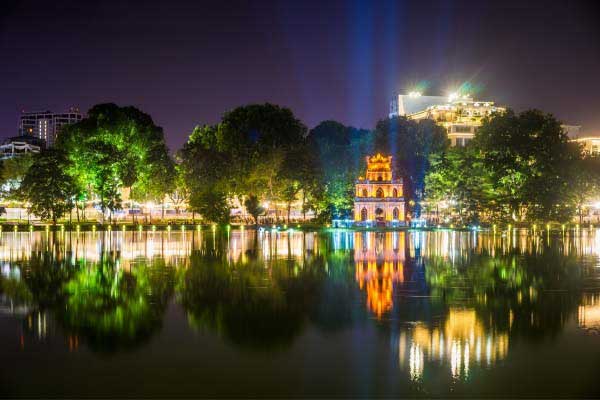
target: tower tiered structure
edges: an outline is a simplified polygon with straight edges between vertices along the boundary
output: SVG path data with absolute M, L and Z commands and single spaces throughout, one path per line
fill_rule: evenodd
M 392 223 L 400 223 L 405 221 L 405 202 L 403 196 L 403 183 L 402 179 L 394 179 L 392 168 L 392 156 L 384 156 L 378 153 L 376 156 L 366 158 L 367 164 L 366 178 L 361 177 L 356 181 L 355 190 L 354 213 L 355 222 L 368 223 L 372 222 L 378 225 L 389 225 Z

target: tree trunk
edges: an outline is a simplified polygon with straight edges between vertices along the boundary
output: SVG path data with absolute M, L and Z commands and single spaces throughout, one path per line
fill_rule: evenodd
M 306 193 L 304 189 L 303 191 L 302 200 L 302 204 L 303 220 L 305 223 L 306 219 Z
M 290 219 L 291 207 L 291 203 L 292 202 L 288 203 L 287 210 L 287 223 L 290 224 Z

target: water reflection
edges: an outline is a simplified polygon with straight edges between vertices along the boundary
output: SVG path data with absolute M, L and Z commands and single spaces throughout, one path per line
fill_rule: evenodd
M 400 367 L 409 369 L 410 379 L 417 380 L 422 379 L 425 363 L 446 363 L 453 378 L 468 378 L 471 367 L 484 365 L 489 366 L 507 356 L 509 341 L 508 332 L 498 332 L 487 330 L 474 309 L 460 309 L 450 308 L 443 326 L 430 327 L 423 323 L 418 323 L 412 327 L 401 330 L 398 347 Z
M 389 345 L 386 354 L 408 380 L 424 385 L 435 383 L 437 375 L 468 382 L 476 369 L 489 369 L 508 358 L 515 343 L 533 343 L 560 335 L 571 322 L 584 334 L 600 332 L 600 231 L 547 237 L 515 230 L 496 234 L 445 232 L 361 232 L 337 231 L 329 234 L 265 231 L 200 231 L 163 232 L 61 233 L 0 233 L 0 312 L 22 323 L 17 340 L 20 349 L 26 352 L 30 343 L 44 344 L 50 338 L 59 338 L 67 351 L 76 351 L 84 347 L 95 352 L 115 353 L 142 348 L 151 338 L 161 334 L 170 306 L 184 313 L 189 330 L 215 336 L 236 350 L 259 352 L 285 352 L 312 331 L 326 338 L 344 332 L 352 332 L 374 343 L 384 338 Z M 348 353 L 363 351 L 357 347 L 345 348 Z
M 385 313 L 392 309 L 393 301 L 392 296 L 394 284 L 404 282 L 404 276 L 403 263 L 405 255 L 405 232 L 388 233 L 384 235 L 377 235 L 366 233 L 355 233 L 354 259 L 357 281 L 361 290 L 365 290 L 367 294 L 367 306 L 379 319 Z

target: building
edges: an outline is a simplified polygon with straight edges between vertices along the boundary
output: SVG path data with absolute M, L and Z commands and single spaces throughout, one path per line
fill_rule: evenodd
M 390 225 L 394 223 L 404 223 L 405 219 L 405 204 L 403 196 L 403 183 L 402 179 L 394 179 L 392 171 L 392 156 L 384 156 L 378 154 L 372 157 L 367 157 L 367 169 L 366 178 L 360 177 L 356 182 L 355 188 L 354 217 L 355 222 L 360 223 L 367 224 L 372 222 L 378 225 Z
M 572 139 L 571 138 L 571 142 L 575 142 L 581 145 L 582 150 L 585 154 L 594 155 L 600 155 L 600 136 L 586 136 L 588 137 L 583 137 Z
M 390 108 L 389 117 L 392 118 L 398 116 L 408 116 L 426 109 L 430 107 L 447 103 L 448 98 L 443 96 L 424 96 L 417 92 L 411 92 L 407 95 L 398 95 L 397 98 L 393 99 L 390 104 Z
M 26 135 L 24 136 L 19 136 L 10 138 L 4 141 L 0 147 L 0 159 L 6 159 L 29 153 L 38 153 L 45 147 L 45 143 L 43 140 L 36 137 Z
M 48 147 L 52 146 L 61 129 L 66 125 L 78 122 L 82 119 L 82 116 L 77 108 L 71 108 L 68 112 L 56 114 L 50 111 L 30 112 L 23 112 L 20 118 L 19 129 L 19 135 L 23 136 L 27 135 L 36 137 L 45 141 Z
M 454 94 L 448 97 L 434 96 L 422 96 L 418 93 L 413 92 L 408 95 L 402 95 L 392 101 L 390 107 L 390 117 L 397 116 L 405 116 L 409 119 L 416 120 L 431 119 L 446 129 L 452 146 L 464 146 L 474 137 L 475 133 L 485 117 L 497 112 L 504 112 L 505 108 L 495 106 L 494 102 L 488 101 L 474 101 L 470 96 Z

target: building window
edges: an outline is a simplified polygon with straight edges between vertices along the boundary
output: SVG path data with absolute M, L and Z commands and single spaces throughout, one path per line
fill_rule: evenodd
M 383 188 L 378 188 L 376 191 L 376 197 L 378 198 L 382 198 L 384 197 L 384 193 L 382 189 Z
M 361 219 L 362 221 L 366 221 L 367 219 L 367 212 L 366 208 L 363 208 L 361 211 Z
M 393 192 L 393 197 L 396 198 L 398 197 L 398 192 L 396 188 L 394 188 L 392 194 Z
M 399 210 L 398 208 L 394 208 L 393 211 L 393 218 L 394 220 L 398 220 L 399 218 Z
M 367 189 L 363 189 L 362 192 L 362 197 L 368 197 L 368 193 Z

